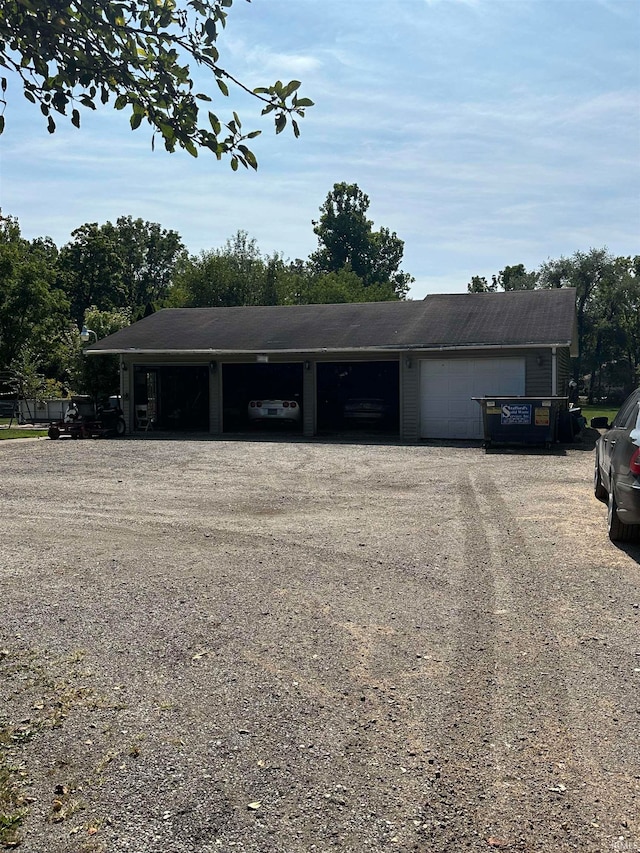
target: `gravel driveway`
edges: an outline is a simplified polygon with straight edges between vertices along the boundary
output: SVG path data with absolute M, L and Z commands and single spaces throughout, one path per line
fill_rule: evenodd
M 477 447 L 367 445 L 268 441 L 153 440 L 1 442 L 0 449 L 0 590 L 0 812 L 5 812 L 4 841 L 19 834 L 23 853 L 281 853 L 390 851 L 640 851 L 640 548 L 617 548 L 606 539 L 605 508 L 592 497 L 592 453 L 580 446 L 546 455 L 529 452 L 486 453 Z

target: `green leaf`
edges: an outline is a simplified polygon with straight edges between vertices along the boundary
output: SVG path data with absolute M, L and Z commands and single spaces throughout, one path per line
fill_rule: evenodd
M 141 113 L 135 112 L 130 116 L 130 121 L 131 129 L 133 130 L 137 129 L 140 125 L 143 117 Z
M 56 128 L 55 122 L 51 116 L 50 117 L 49 115 L 47 128 L 49 133 L 52 134 L 55 132 Z
M 287 98 L 301 86 L 301 81 L 293 80 L 288 83 L 284 89 L 283 96 L 285 98 Z
M 74 109 L 72 112 L 72 116 L 71 120 L 73 125 L 77 128 L 80 128 L 80 114 L 78 110 Z
M 175 138 L 175 132 L 171 126 L 163 123 L 160 123 L 158 126 L 162 134 L 164 139 L 168 142 L 172 142 Z
M 217 78 L 216 82 L 217 82 L 218 87 L 224 96 L 227 97 L 229 96 L 229 89 L 227 85 L 222 79 L 218 78 Z
M 0 135 L 3 133 L 5 125 L 5 120 L 4 116 L 0 115 Z
M 233 156 L 230 162 L 231 167 L 234 172 L 238 170 L 238 161 L 237 157 Z
M 209 115 L 209 121 L 213 131 L 216 136 L 220 135 L 221 128 L 221 124 L 216 115 L 209 111 L 208 117 Z
M 277 115 L 275 120 L 276 134 L 278 134 L 282 132 L 286 126 L 287 120 L 286 116 L 283 112 Z

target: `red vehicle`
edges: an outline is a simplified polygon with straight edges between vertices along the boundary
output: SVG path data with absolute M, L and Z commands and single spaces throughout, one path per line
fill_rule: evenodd
M 66 435 L 74 439 L 86 438 L 121 437 L 126 433 L 126 425 L 118 398 L 110 398 L 108 405 L 101 405 L 96 407 L 86 399 L 72 398 L 63 420 L 51 423 L 48 430 L 49 439 L 56 440 Z

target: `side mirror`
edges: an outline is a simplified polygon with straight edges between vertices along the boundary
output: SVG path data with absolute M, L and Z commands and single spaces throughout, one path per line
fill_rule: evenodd
M 603 417 L 595 417 L 591 419 L 590 424 L 591 428 L 598 429 L 609 429 L 610 427 L 607 417 L 601 416 Z

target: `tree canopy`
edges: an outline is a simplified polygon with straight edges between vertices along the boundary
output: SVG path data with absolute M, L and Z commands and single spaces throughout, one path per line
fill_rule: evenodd
M 103 310 L 127 309 L 133 318 L 141 317 L 149 307 L 161 304 L 166 298 L 173 283 L 173 274 L 177 261 L 186 254 L 180 235 L 175 231 L 162 228 L 159 224 L 128 217 L 119 217 L 114 225 L 109 221 L 103 225 L 88 222 L 72 232 L 72 240 L 61 248 L 58 263 L 58 282 L 70 300 L 72 318 L 79 327 L 84 323 L 84 311 L 97 304 Z
M 390 284 L 397 296 L 404 297 L 413 278 L 399 269 L 404 251 L 404 242 L 386 227 L 373 232 L 373 222 L 366 217 L 371 200 L 356 184 L 335 183 L 320 209 L 320 219 L 314 222 L 314 232 L 318 238 L 318 249 L 310 256 L 310 261 L 315 270 L 322 273 L 335 273 L 345 269 L 354 272 L 365 286 Z
M 69 306 L 64 294 L 55 288 L 55 266 L 57 251 L 49 240 L 28 241 L 22 238 L 18 221 L 12 217 L 0 217 L 0 370 L 5 370 L 17 358 L 25 344 L 35 348 L 51 360 L 55 342 L 59 339 L 58 330 L 65 325 L 65 320 Z
M 295 136 L 299 135 L 298 121 L 313 101 L 298 96 L 300 81 L 281 82 L 250 88 L 221 65 L 217 42 L 234 0 L 77 0 L 3 0 L 0 16 L 0 66 L 19 77 L 25 97 L 40 108 L 51 134 L 56 130 L 56 116 L 67 116 L 75 127 L 80 127 L 81 109 L 95 110 L 97 105 L 112 102 L 116 110 L 128 110 L 131 129 L 137 129 L 144 121 L 152 127 L 152 146 L 158 136 L 170 153 L 180 146 L 196 157 L 200 148 L 208 149 L 219 159 L 229 154 L 232 168 L 245 167 L 257 168 L 257 160 L 245 142 L 258 136 L 259 130 L 244 132 L 237 112 L 226 121 L 215 112 L 206 109 L 202 122 L 201 106 L 213 100 L 212 91 L 227 98 L 232 87 L 251 94 L 262 108 L 262 115 L 272 113 L 277 134 L 290 122 Z M 209 72 L 209 92 L 196 92 L 191 62 Z M 7 85 L 7 77 L 2 77 L 0 132 L 4 129 Z
M 204 251 L 182 262 L 177 270 L 175 285 L 169 297 L 169 305 L 176 307 L 227 307 L 245 305 L 265 304 L 263 297 L 266 286 L 266 265 L 255 240 L 249 237 L 246 231 L 241 230 L 228 240 L 222 249 Z

